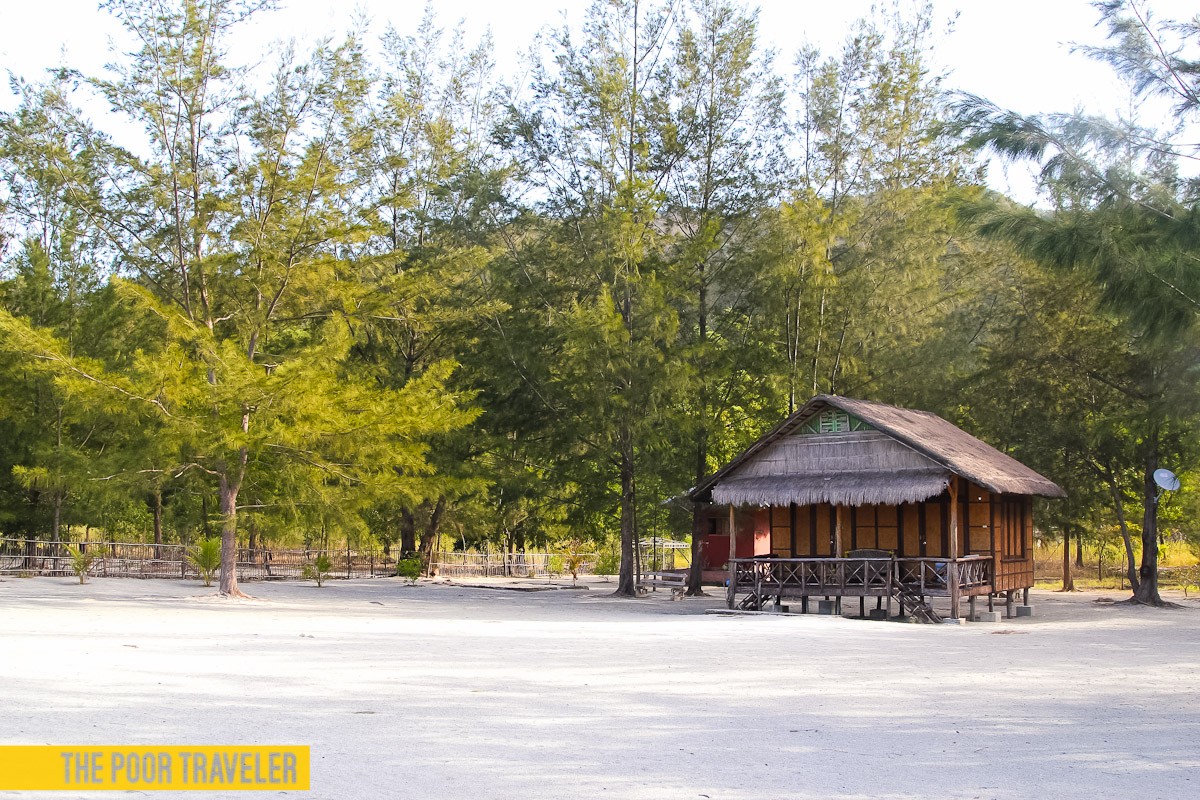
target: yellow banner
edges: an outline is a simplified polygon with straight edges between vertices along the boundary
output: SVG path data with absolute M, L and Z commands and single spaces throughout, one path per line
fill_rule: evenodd
M 52 746 L 0 746 L 0 790 L 143 790 L 263 791 L 310 790 L 310 746 L 218 746 L 206 745 L 188 746 L 56 745 Z

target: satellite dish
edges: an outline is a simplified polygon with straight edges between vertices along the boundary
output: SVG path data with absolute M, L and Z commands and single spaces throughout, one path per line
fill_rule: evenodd
M 1179 478 L 1171 471 L 1167 469 L 1157 469 L 1153 474 L 1153 478 L 1156 484 L 1164 491 L 1175 491 L 1179 490 L 1181 484 Z

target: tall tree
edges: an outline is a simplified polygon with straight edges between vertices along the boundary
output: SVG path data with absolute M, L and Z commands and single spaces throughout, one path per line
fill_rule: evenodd
M 962 98 L 958 118 L 974 144 L 1013 159 L 1032 159 L 1041 163 L 1041 181 L 1056 211 L 1046 213 L 998 204 L 973 212 L 985 233 L 1006 237 L 1031 257 L 1058 268 L 1085 274 L 1096 284 L 1107 309 L 1120 317 L 1129 334 L 1127 346 L 1134 361 L 1132 380 L 1121 385 L 1131 408 L 1137 411 L 1133 450 L 1142 469 L 1142 554 L 1134 601 L 1162 606 L 1158 588 L 1157 487 L 1152 476 L 1163 460 L 1165 444 L 1190 424 L 1192 377 L 1179 358 L 1196 324 L 1200 301 L 1200 227 L 1196 224 L 1197 186 L 1178 177 L 1177 160 L 1196 157 L 1200 150 L 1180 134 L 1199 109 L 1200 74 L 1188 52 L 1196 46 L 1198 28 L 1195 22 L 1158 22 L 1141 0 L 1106 0 L 1095 4 L 1109 33 L 1109 45 L 1083 49 L 1086 54 L 1109 64 L 1128 82 L 1135 97 L 1165 97 L 1174 100 L 1174 118 L 1163 132 L 1131 121 L 1112 121 L 1079 113 L 1024 117 L 976 97 Z
M 903 355 L 936 330 L 939 314 L 948 311 L 955 265 L 948 257 L 954 226 L 941 201 L 961 183 L 966 173 L 960 144 L 944 132 L 945 103 L 941 77 L 928 64 L 935 23 L 931 7 L 924 3 L 910 17 L 893 10 L 859 21 L 837 57 L 822 57 L 814 50 L 802 52 L 798 60 L 796 122 L 800 188 L 780 212 L 777 251 L 780 256 L 769 290 L 788 369 L 788 408 L 795 408 L 809 393 L 821 391 L 871 394 L 903 360 Z
M 88 325 L 98 312 L 94 302 L 104 276 L 103 251 L 97 231 L 69 201 L 73 182 L 95 171 L 89 128 L 72 124 L 77 110 L 68 102 L 69 80 L 61 71 L 40 85 L 13 78 L 12 85 L 19 99 L 18 109 L 0 119 L 0 171 L 6 191 L 2 212 L 9 229 L 23 238 L 9 262 L 11 276 L 0 289 L 4 307 L 59 335 L 72 353 L 90 353 L 97 348 L 96 328 Z M 85 444 L 97 444 L 96 430 L 101 421 L 74 396 L 46 376 L 20 368 L 17 361 L 10 372 L 9 419 L 14 428 L 8 438 L 16 446 L 2 480 L 12 477 L 34 505 L 49 508 L 51 540 L 59 541 L 63 515 L 70 498 L 82 495 L 87 477 Z M 57 167 L 66 160 L 74 165 L 76 173 L 63 175 Z
M 679 363 L 668 356 L 679 333 L 669 282 L 662 281 L 662 213 L 666 178 L 678 159 L 667 89 L 673 81 L 669 48 L 678 16 L 675 5 L 651 6 L 641 0 L 593 3 L 588 12 L 579 43 L 568 27 L 551 33 L 549 59 L 534 66 L 531 98 L 515 107 L 508 140 L 522 147 L 528 180 L 545 197 L 540 209 L 550 220 L 549 234 L 557 238 L 560 301 L 551 308 L 555 329 L 548 344 L 561 359 L 549 384 L 556 432 L 564 452 L 569 448 L 584 458 L 564 461 L 562 467 L 589 502 L 602 506 L 615 493 L 621 539 L 621 563 L 617 594 L 634 595 L 637 548 L 637 484 L 640 459 L 650 453 L 660 432 L 658 424 L 670 404 L 665 397 L 678 389 Z
M 367 287 L 356 279 L 349 253 L 367 235 L 355 202 L 355 148 L 361 145 L 362 106 L 368 87 L 360 49 L 352 38 L 339 47 L 320 46 L 307 60 L 285 47 L 263 92 L 251 92 L 240 72 L 222 63 L 230 31 L 266 2 L 114 0 L 105 4 L 131 32 L 140 47 L 111 68 L 111 75 L 90 80 L 116 113 L 143 127 L 147 139 L 137 154 L 93 137 L 109 166 L 95 182 L 76 181 L 68 200 L 101 231 L 130 281 L 123 294 L 160 325 L 161 346 L 145 351 L 130 370 L 118 375 L 80 367 L 59 342 L 9 316 L 5 331 L 55 369 L 151 405 L 186 455 L 175 471 L 199 470 L 216 484 L 222 535 L 221 593 L 239 595 L 235 568 L 239 493 L 259 476 L 299 463 L 312 469 L 293 471 L 323 482 L 354 483 L 385 476 L 428 474 L 424 441 L 468 422 L 475 414 L 456 408 L 457 399 L 442 388 L 453 366 L 442 362 L 399 391 L 380 387 L 345 369 L 351 342 L 349 327 Z M 71 165 L 63 158 L 60 172 L 70 175 Z
M 725 0 L 695 0 L 681 23 L 674 48 L 675 164 L 667 176 L 665 215 L 679 232 L 671 247 L 673 281 L 681 284 L 681 346 L 693 368 L 684 416 L 679 421 L 690 429 L 694 463 L 691 478 L 698 485 L 716 466 L 710 456 L 710 442 L 723 457 L 729 448 L 721 441 L 730 408 L 746 405 L 749 396 L 762 390 L 760 382 L 753 379 L 739 323 L 749 312 L 746 293 L 729 289 L 749 279 L 754 267 L 743 258 L 760 229 L 759 221 L 767 208 L 778 199 L 786 173 L 783 85 L 772 70 L 771 55 L 759 45 L 757 14 Z M 701 593 L 702 508 L 693 509 L 692 553 L 688 592 Z
M 494 84 L 492 45 L 487 37 L 471 48 L 462 48 L 462 30 L 448 33 L 438 26 L 431 4 L 415 34 L 408 37 L 390 29 L 383 38 L 384 70 L 370 114 L 367 146 L 360 166 L 361 202 L 374 224 L 360 249 L 359 276 L 372 289 L 361 303 L 354 354 L 368 374 L 381 385 L 398 389 L 446 359 L 469 362 L 458 383 L 465 388 L 473 378 L 471 358 L 478 346 L 484 320 L 505 308 L 489 285 L 489 269 L 503 212 L 496 210 L 506 184 L 503 163 L 488 137 L 501 109 Z M 439 467 L 439 477 L 422 497 L 379 497 L 376 519 L 388 518 L 398 527 L 402 553 L 420 551 L 428 567 L 442 524 L 486 484 L 478 460 L 489 439 L 479 428 L 434 441 L 430 458 Z

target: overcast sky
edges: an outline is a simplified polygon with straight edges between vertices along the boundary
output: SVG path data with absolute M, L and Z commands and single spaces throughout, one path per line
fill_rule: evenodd
M 949 85 L 981 95 L 1018 112 L 1067 111 L 1079 106 L 1101 113 L 1128 112 L 1129 96 L 1106 68 L 1070 51 L 1071 43 L 1099 43 L 1103 32 L 1095 26 L 1097 15 L 1088 0 L 933 0 L 935 12 L 943 22 L 958 14 L 952 32 L 938 40 L 934 57 L 940 66 L 950 72 Z M 98 71 L 106 59 L 109 40 L 121 33 L 109 15 L 97 10 L 97 0 L 0 0 L 0 68 L 29 77 L 63 60 L 89 71 Z M 273 40 L 293 38 L 307 41 L 344 32 L 355 12 L 367 14 L 379 31 L 389 22 L 403 32 L 413 30 L 422 15 L 425 0 L 360 0 L 356 3 L 333 0 L 284 0 L 282 10 L 261 15 L 240 41 L 241 56 L 248 61 L 267 50 Z M 437 0 L 434 6 L 447 28 L 462 19 L 472 39 L 489 28 L 494 33 L 499 69 L 511 78 L 519 71 L 517 54 L 526 48 L 543 25 L 580 20 L 587 3 L 568 0 Z M 844 39 L 853 20 L 868 13 L 875 0 L 765 0 L 758 4 L 764 41 L 779 50 L 780 68 L 788 68 L 797 49 L 808 41 L 830 51 Z M 1180 18 L 1196 14 L 1196 4 L 1182 0 L 1151 0 L 1158 16 Z M 0 107 L 12 107 L 7 92 L 0 92 Z M 1003 190 L 1003 176 L 992 174 L 993 183 Z

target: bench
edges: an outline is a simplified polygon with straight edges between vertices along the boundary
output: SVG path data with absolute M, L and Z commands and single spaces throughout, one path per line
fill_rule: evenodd
M 687 579 L 686 573 L 676 572 L 649 572 L 643 574 L 638 587 L 644 591 L 648 588 L 654 591 L 661 587 L 672 590 L 673 599 L 678 599 L 686 593 Z

